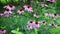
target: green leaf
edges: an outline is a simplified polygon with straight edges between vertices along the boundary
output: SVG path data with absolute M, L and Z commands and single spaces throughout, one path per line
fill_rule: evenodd
M 15 34 L 22 34 L 22 32 L 19 32 L 19 28 L 18 28 L 15 30 L 10 31 Z
M 6 2 L 6 0 L 1 0 L 1 2 L 5 4 Z
M 18 31 L 19 31 L 19 28 L 15 29 Z
M 12 2 L 18 2 L 20 0 L 15 0 Z
M 60 18 L 59 18 L 56 20 L 57 24 L 60 24 Z
M 14 30 L 10 31 L 13 33 L 16 33 L 16 31 Z
M 33 30 L 35 30 L 35 34 L 39 34 L 36 32 L 39 30 L 35 29 Z

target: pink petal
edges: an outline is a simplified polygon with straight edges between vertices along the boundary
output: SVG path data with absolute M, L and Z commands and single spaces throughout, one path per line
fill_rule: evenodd
M 21 14 L 25 12 L 22 10 L 23 11 L 18 10 L 17 13 Z

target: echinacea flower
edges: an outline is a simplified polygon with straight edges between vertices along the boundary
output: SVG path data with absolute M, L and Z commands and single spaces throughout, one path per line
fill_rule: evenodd
M 52 23 L 50 24 L 49 25 L 49 26 L 54 27 L 58 26 L 57 25 L 53 23 Z
M 34 27 L 27 25 L 27 29 L 30 30 Z
M 27 27 L 28 25 L 27 29 L 29 30 L 35 28 L 39 28 L 40 27 L 39 22 L 34 21 L 30 20 L 29 19 L 28 23 Z
M 58 17 L 60 15 L 56 14 L 49 14 L 49 16 L 54 17 Z
M 21 14 L 25 12 L 23 11 L 25 10 L 21 9 L 16 12 L 19 14 Z
M 0 13 L 0 16 L 3 16 L 3 13 Z
M 35 28 L 39 28 L 40 26 L 38 22 L 35 22 Z
M 0 33 L 5 34 L 6 32 L 6 30 L 0 30 Z
M 34 24 L 35 23 L 31 20 L 28 21 L 27 29 L 30 30 L 34 27 L 32 27 Z
M 53 17 L 54 15 L 49 13 L 45 13 L 45 16 L 48 16 Z
M 59 17 L 59 15 L 58 14 L 54 14 L 54 17 Z
M 47 22 L 43 21 L 42 24 L 45 25 L 46 25 Z
M 8 10 L 10 9 L 6 9 L 4 13 L 5 17 L 9 17 L 12 13 L 12 12 Z
M 23 8 L 29 12 L 33 12 L 33 10 L 31 6 L 29 5 L 24 5 Z
M 11 4 L 9 4 L 3 7 L 6 9 L 6 8 L 10 10 L 14 10 L 15 8 L 15 6 Z
M 45 13 L 45 16 L 56 17 L 60 16 L 57 14 L 55 14 Z
M 28 23 L 28 25 L 34 25 L 35 23 L 35 21 L 31 20 L 29 20 Z
M 55 2 L 55 0 L 47 0 L 45 1 L 51 2 Z
M 34 14 L 33 16 L 37 18 L 39 18 L 39 14 Z

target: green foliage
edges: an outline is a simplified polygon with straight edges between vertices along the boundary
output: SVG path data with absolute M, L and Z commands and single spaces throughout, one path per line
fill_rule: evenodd
M 6 0 L 0 0 L 1 3 L 6 4 L 7 3 Z
M 15 30 L 10 31 L 15 34 L 22 34 L 22 32 L 19 32 L 19 28 L 18 28 Z
M 30 0 L 32 1 L 31 4 L 31 5 L 33 8 L 34 13 L 28 13 L 30 12 L 25 11 L 22 15 L 16 14 L 15 13 L 18 9 L 22 8 L 22 7 L 26 2 L 27 4 L 27 0 L 0 0 L 1 3 L 5 4 L 10 3 L 15 4 L 13 3 L 18 4 L 18 3 L 22 5 L 17 5 L 16 8 L 17 9 L 11 12 L 14 12 L 11 16 L 7 18 L 3 16 L 1 17 L 0 18 L 0 26 L 1 24 L 0 28 L 2 29 L 6 29 L 7 31 L 7 33 L 5 34 L 13 34 L 11 33 L 16 34 L 60 34 L 60 29 L 54 27 L 54 28 L 49 26 L 49 23 L 51 23 L 55 22 L 56 24 L 60 24 L 60 18 L 58 18 L 54 21 L 53 19 L 52 21 L 52 17 L 48 17 L 43 14 L 47 12 L 52 13 L 56 13 L 57 11 L 56 10 L 56 6 L 55 8 L 54 4 L 50 4 L 47 10 L 47 7 L 41 7 L 40 3 L 37 3 L 37 0 Z M 41 25 L 40 23 L 40 28 L 38 29 L 27 30 L 26 25 L 27 27 L 27 22 L 30 20 L 35 20 L 41 22 L 39 21 L 45 20 L 47 23 L 47 25 Z M 35 13 L 38 13 L 40 17 L 38 18 L 36 18 L 32 15 Z M 46 30 L 44 30 L 45 27 Z M 44 1 L 45 3 L 45 0 Z M 20 28 L 17 28 L 18 27 Z M 59 26 L 59 28 L 60 28 L 60 27 Z

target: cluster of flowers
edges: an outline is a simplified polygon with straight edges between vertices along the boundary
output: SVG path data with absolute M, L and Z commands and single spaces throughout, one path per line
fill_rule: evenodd
M 4 6 L 5 10 L 4 14 L 6 17 L 8 17 L 12 14 L 12 10 L 16 9 L 15 8 L 15 6 L 11 4 L 7 4 L 9 5 Z M 33 12 L 33 10 L 31 6 L 27 4 L 23 6 L 24 9 L 21 9 L 16 12 L 19 14 L 25 13 L 24 12 L 24 10 L 28 11 L 29 12 Z M 1 13 L 0 14 L 1 17 L 3 14 Z
M 29 20 L 27 25 L 27 29 L 30 30 L 36 28 L 40 28 L 41 23 L 42 25 L 46 25 L 47 23 L 47 22 L 43 20 L 44 21 L 38 22 L 34 20 Z M 54 27 L 56 27 L 58 25 L 54 23 L 50 23 L 49 26 Z
M 0 16 L 5 15 L 5 17 L 9 17 L 12 13 L 12 10 L 16 9 L 15 8 L 15 6 L 11 4 L 7 4 L 9 5 L 4 6 L 5 10 L 4 14 L 0 13 Z M 33 10 L 31 6 L 27 4 L 23 6 L 23 9 L 17 10 L 17 13 L 20 14 L 24 13 L 24 10 L 27 10 L 29 12 L 33 12 Z M 41 6 L 44 7 L 44 6 L 48 7 L 48 5 L 43 2 L 41 2 Z M 55 0 L 47 0 L 45 1 L 51 2 L 55 2 Z M 33 16 L 38 18 L 40 16 L 37 14 L 33 14 L 35 15 Z
M 40 22 L 38 22 L 34 20 L 29 20 L 28 22 L 27 29 L 30 30 L 34 28 L 39 28 L 40 26 L 40 24 L 46 25 L 48 23 L 44 21 Z M 54 19 L 55 21 L 57 17 L 60 17 L 58 14 L 56 14 L 44 13 L 44 15 L 50 17 L 54 17 Z M 49 26 L 54 27 L 56 27 L 58 25 L 54 23 L 50 23 Z M 47 7 L 49 6 L 43 2 L 41 2 L 41 6 L 44 7 L 46 6 Z M 39 14 L 34 14 L 33 16 L 37 18 L 41 17 L 40 16 Z M 54 0 L 45 0 L 48 2 L 54 3 L 56 1 Z
M 5 15 L 5 17 L 9 17 L 12 13 L 12 10 L 16 9 L 15 8 L 15 6 L 11 4 L 9 4 L 3 7 L 5 10 L 4 14 L 0 13 L 0 17 L 1 16 Z
M 34 20 L 29 20 L 28 22 L 27 29 L 29 30 L 35 28 L 39 28 L 41 23 L 44 25 L 46 25 L 48 23 L 44 21 L 40 22 L 38 22 Z M 0 16 L 6 15 L 4 16 L 7 17 L 11 16 L 12 12 L 13 9 L 14 11 L 16 7 L 14 5 L 10 4 L 9 4 L 5 6 L 4 5 L 5 10 L 4 14 L 2 13 L 0 13 Z M 33 12 L 33 8 L 29 5 L 27 4 L 23 6 L 23 9 L 21 9 L 17 10 L 18 15 L 19 14 L 23 14 L 24 13 L 24 9 L 25 10 L 31 13 Z M 56 17 L 60 16 L 57 14 L 53 14 L 45 13 L 45 16 Z M 48 5 L 46 4 L 43 3 L 45 2 L 41 2 L 41 6 L 44 7 L 44 6 L 48 7 Z M 34 17 L 39 18 L 40 15 L 38 14 L 33 14 Z M 56 24 L 52 23 L 48 25 L 54 27 L 57 26 Z M 5 34 L 6 32 L 6 30 L 0 30 L 1 33 Z M 55 2 L 55 0 L 47 0 L 45 1 L 51 2 Z
M 54 13 L 55 14 L 45 13 L 45 16 L 51 17 L 55 18 L 52 20 L 56 20 L 56 18 L 60 17 L 58 14 Z
M 47 8 L 48 6 L 46 3 L 42 2 L 40 3 L 42 7 L 46 6 Z M 54 0 L 46 0 L 47 2 L 54 3 L 56 1 Z

